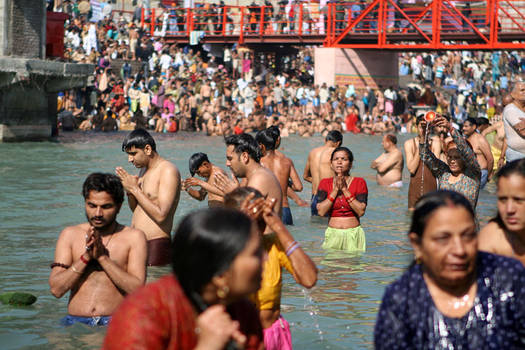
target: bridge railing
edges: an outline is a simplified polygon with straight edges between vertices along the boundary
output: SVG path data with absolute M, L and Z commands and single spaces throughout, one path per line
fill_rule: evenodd
M 292 2 L 287 5 L 273 6 L 221 6 L 206 4 L 193 8 L 175 8 L 142 10 L 141 23 L 151 36 L 162 36 L 188 39 L 192 36 L 235 39 L 242 44 L 246 38 L 258 38 L 262 41 L 270 37 L 318 38 L 325 46 L 340 47 L 351 45 L 355 47 L 389 48 L 393 45 L 407 45 L 407 47 L 438 48 L 450 42 L 466 41 L 495 48 L 503 47 L 504 41 L 511 42 L 505 35 L 513 34 L 519 42 L 519 33 L 525 33 L 525 0 L 435 0 L 424 3 L 407 4 L 404 0 L 356 0 L 345 2 L 330 2 L 322 7 L 317 3 L 300 3 Z M 518 47 L 505 43 L 506 47 Z M 525 38 L 521 38 L 522 44 Z

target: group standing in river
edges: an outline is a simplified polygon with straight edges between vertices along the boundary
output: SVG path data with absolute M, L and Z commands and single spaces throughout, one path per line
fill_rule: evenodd
M 177 167 L 158 154 L 155 141 L 147 131 L 138 128 L 126 136 L 122 146 L 132 164 L 141 170 L 136 177 L 117 166 L 115 175 L 95 173 L 89 176 L 83 187 L 87 223 L 65 229 L 58 239 L 49 282 L 54 296 L 60 297 L 71 290 L 68 314 L 63 320 L 64 324 L 81 322 L 92 325 L 111 324 L 103 348 L 111 349 L 136 344 L 136 348 L 197 349 L 223 349 L 239 346 L 249 349 L 292 349 L 290 327 L 281 314 L 282 267 L 286 268 L 300 285 L 311 289 L 319 276 L 316 266 L 285 226 L 293 224 L 288 198 L 301 191 L 303 186 L 292 161 L 278 150 L 280 139 L 279 129 L 272 126 L 253 136 L 243 133 L 226 137 L 226 166 L 233 172 L 231 177 L 203 153 L 194 153 L 189 160 L 190 177 L 183 181 Z M 432 347 L 436 344 L 487 344 L 481 335 L 488 326 L 497 333 L 490 341 L 505 347 L 523 345 L 518 329 L 504 329 L 505 321 L 521 325 L 525 318 L 520 296 L 525 287 L 525 270 L 519 263 L 487 253 L 479 253 L 475 210 L 482 180 L 482 170 L 493 169 L 484 141 L 473 141 L 475 123 L 464 126 L 462 136 L 443 115 L 431 121 L 417 120 L 419 135 L 405 144 L 407 167 L 414 179 L 427 169 L 431 176 L 422 179 L 420 198 L 412 201 L 415 210 L 409 236 L 416 259 L 408 271 L 386 291 L 376 325 L 375 342 L 377 348 Z M 322 247 L 328 250 L 366 251 L 366 237 L 360 221 L 368 205 L 368 186 L 363 178 L 352 176 L 353 152 L 343 145 L 340 131 L 332 130 L 326 136 L 324 145 L 311 150 L 302 178 L 312 183 L 312 215 L 329 217 Z M 480 249 L 522 260 L 522 197 L 523 160 L 506 164 L 498 173 L 498 216 L 482 230 L 479 240 Z M 384 151 L 370 166 L 377 172 L 378 184 L 398 189 L 402 184 L 403 154 L 397 147 L 397 136 L 388 134 L 382 140 Z M 209 208 L 190 214 L 181 220 L 173 240 L 171 234 L 181 189 L 197 200 L 209 199 Z M 133 215 L 130 228 L 116 222 L 117 217 L 125 192 Z M 421 299 L 418 310 L 406 316 L 406 305 Z M 480 321 L 470 329 L 461 321 L 468 315 Z M 444 332 L 418 326 L 423 323 L 440 324 Z M 500 288 L 498 283 L 486 279 L 495 272 L 506 285 Z M 441 191 L 429 193 L 423 184 L 429 180 Z M 491 304 L 486 302 L 503 293 L 511 297 Z M 162 274 L 169 275 L 142 287 L 148 274 L 156 280 Z M 143 317 L 145 322 L 131 325 L 131 320 Z M 464 326 L 471 331 L 453 333 Z M 480 154 L 486 161 L 482 169 L 479 158 Z M 495 315 L 492 321 L 483 315 L 490 313 Z M 485 314 L 475 311 L 478 304 Z M 518 310 L 510 315 L 506 308 Z M 155 267 L 170 265 L 170 270 Z M 409 294 L 405 289 L 416 284 Z M 249 303 L 245 297 L 251 297 L 255 304 Z

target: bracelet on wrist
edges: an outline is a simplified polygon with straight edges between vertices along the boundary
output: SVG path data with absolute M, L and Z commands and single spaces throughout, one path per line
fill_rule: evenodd
M 298 242 L 294 241 L 286 250 L 286 254 L 288 257 L 301 245 Z
M 334 199 L 329 193 L 327 197 L 327 198 L 330 202 L 334 202 L 335 201 L 335 197 Z
M 86 258 L 85 260 L 83 253 L 80 257 L 80 259 L 83 263 L 87 265 L 89 262 Z
M 78 274 L 82 274 L 82 272 L 76 269 L 74 265 L 71 266 L 72 271 Z

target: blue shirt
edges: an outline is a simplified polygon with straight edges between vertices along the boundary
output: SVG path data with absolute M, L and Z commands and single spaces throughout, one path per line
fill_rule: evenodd
M 423 278 L 421 265 L 414 264 L 397 280 L 386 288 L 378 315 L 374 335 L 375 349 L 525 349 L 525 269 L 519 261 L 510 258 L 478 251 L 477 260 L 477 292 L 472 309 L 461 318 L 453 318 L 443 315 L 436 307 Z

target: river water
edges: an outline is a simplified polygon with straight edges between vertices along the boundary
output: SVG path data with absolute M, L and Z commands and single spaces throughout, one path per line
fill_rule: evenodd
M 103 134 L 64 133 L 56 142 L 0 144 L 0 292 L 15 291 L 29 292 L 39 297 L 33 306 L 17 308 L 0 304 L 0 349 L 98 349 L 102 342 L 105 329 L 76 325 L 66 328 L 59 325 L 59 319 L 67 313 L 67 296 L 57 300 L 49 293 L 48 278 L 58 233 L 66 226 L 76 224 L 85 220 L 81 186 L 86 176 L 94 171 L 114 172 L 115 166 L 122 166 L 132 173 L 137 173 L 120 148 L 124 133 Z M 294 283 L 290 274 L 284 274 L 282 308 L 284 317 L 291 323 L 294 349 L 369 349 L 373 347 L 373 330 L 376 314 L 385 286 L 396 278 L 406 269 L 413 256 L 406 236 L 410 216 L 407 210 L 408 172 L 404 173 L 405 186 L 401 189 L 384 189 L 375 184 L 375 175 L 368 166 L 382 152 L 380 136 L 354 135 L 345 134 L 343 144 L 353 150 L 355 160 L 351 175 L 365 177 L 369 190 L 369 203 L 362 224 L 367 236 L 367 252 L 360 254 L 328 254 L 321 249 L 326 222 L 311 222 L 309 208 L 301 208 L 291 203 L 295 224 L 290 230 L 319 268 L 318 284 L 309 292 Z M 157 149 L 161 155 L 176 164 L 184 178 L 189 176 L 188 159 L 192 153 L 200 151 L 207 153 L 211 161 L 225 168 L 225 148 L 222 138 L 183 133 L 174 135 L 156 135 Z M 306 139 L 294 136 L 282 140 L 281 150 L 294 160 L 298 172 L 302 174 L 309 150 L 322 144 L 324 140 L 320 136 Z M 495 186 L 491 182 L 480 195 L 477 215 L 483 225 L 495 212 Z M 192 199 L 183 192 L 176 216 L 177 223 L 184 214 L 207 204 Z M 121 223 L 130 224 L 131 213 L 125 202 L 118 219 Z M 310 199 L 310 185 L 306 183 L 301 198 Z M 398 144 L 402 147 L 403 143 L 410 135 L 400 135 Z

